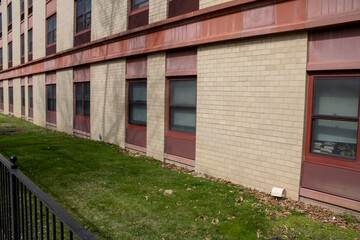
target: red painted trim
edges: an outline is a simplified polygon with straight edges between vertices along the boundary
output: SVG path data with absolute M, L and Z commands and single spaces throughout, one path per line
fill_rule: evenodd
M 127 111 L 126 118 L 126 126 L 127 128 L 131 128 L 144 131 L 146 132 L 146 126 L 133 124 L 129 123 L 129 116 L 130 108 L 129 104 L 130 90 L 130 86 L 129 88 L 130 82 L 147 82 L 147 79 L 138 79 L 136 80 L 130 80 L 126 81 L 126 107 Z
M 304 188 L 300 188 L 300 196 L 323 202 L 326 203 L 338 206 L 357 211 L 360 211 L 360 202 L 332 195 L 312 190 Z
M 146 154 L 146 147 L 144 147 L 128 143 L 125 143 L 125 147 L 129 149 L 141 152 Z
M 149 5 L 146 6 L 135 10 L 133 12 L 131 9 L 131 0 L 128 1 L 130 1 L 129 12 L 129 16 L 132 15 L 134 15 L 140 12 L 141 12 L 145 11 L 149 9 Z
M 165 160 L 168 160 L 176 162 L 187 165 L 193 167 L 195 167 L 195 160 L 193 160 L 177 156 L 171 154 L 165 153 Z

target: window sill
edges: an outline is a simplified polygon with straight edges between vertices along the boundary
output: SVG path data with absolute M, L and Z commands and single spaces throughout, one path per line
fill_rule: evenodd
M 303 161 L 310 162 L 329 166 L 342 168 L 356 171 L 360 171 L 360 163 L 355 160 L 351 160 L 343 159 L 326 155 L 313 153 L 309 153 L 305 155 L 305 160 Z
M 146 124 L 145 126 L 139 125 L 129 123 L 128 122 L 127 127 L 130 128 L 141 130 L 146 131 Z
M 149 9 L 149 5 L 135 10 L 130 10 L 129 15 L 129 16 L 134 15 L 141 12 L 145 11 Z
M 171 136 L 185 139 L 192 140 L 196 140 L 196 136 L 195 132 L 194 134 L 184 132 L 180 132 L 171 130 L 168 130 L 166 135 L 169 136 Z
M 75 36 L 75 37 L 83 34 L 91 31 L 91 28 L 87 29 L 86 29 L 79 32 L 76 32 L 74 36 Z

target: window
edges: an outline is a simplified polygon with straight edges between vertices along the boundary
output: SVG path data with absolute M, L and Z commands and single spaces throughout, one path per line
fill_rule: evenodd
M 359 161 L 358 133 L 359 125 L 359 108 L 360 76 L 315 76 L 310 79 L 310 84 L 309 96 L 311 96 L 310 102 L 311 106 L 308 123 L 312 127 L 308 130 L 311 138 L 309 143 L 308 151 L 316 156 L 330 157 L 340 159 L 347 161 Z
M 21 88 L 21 115 L 23 115 L 24 117 L 25 113 L 25 88 L 23 85 Z
M 21 21 L 25 20 L 24 19 L 24 11 L 25 7 L 24 4 L 24 0 L 21 0 L 21 5 L 20 3 L 21 12 L 20 10 L 21 14 Z
M 47 92 L 47 110 L 55 112 L 56 110 L 56 85 L 48 85 L 46 86 Z
M 30 61 L 32 60 L 33 44 L 33 32 L 31 28 L 28 32 L 28 60 Z
M 0 88 L 0 109 L 3 110 L 4 110 L 4 97 L 3 88 Z
M 169 81 L 169 129 L 171 131 L 183 132 L 193 134 L 195 134 L 196 126 L 196 79 L 175 79 Z
M 8 31 L 12 30 L 12 3 L 10 3 L 7 8 L 8 20 Z
M 129 110 L 129 117 L 128 122 L 131 124 L 137 125 L 146 126 L 147 120 L 147 87 L 146 80 L 142 80 L 140 81 L 129 81 L 129 92 L 128 96 Z
M 33 116 L 33 88 L 32 86 L 28 86 L 28 90 L 29 102 L 29 112 L 28 114 L 31 119 Z
M 47 45 L 48 45 L 52 44 L 56 42 L 56 15 L 54 15 L 47 19 Z
M 0 48 L 0 70 L 3 70 L 3 50 L 4 49 Z
M 2 38 L 2 14 L 0 14 L 0 38 Z
M 76 1 L 76 33 L 86 30 L 91 28 L 91 0 L 80 0 Z
M 75 114 L 79 116 L 90 117 L 90 83 L 76 83 L 75 86 L 75 97 L 76 101 L 75 106 Z
M 8 67 L 11 68 L 12 66 L 12 62 L 13 52 L 12 43 L 11 41 L 8 45 Z
M 28 0 L 28 15 L 30 16 L 32 14 L 33 10 L 33 1 L 32 0 Z
M 25 61 L 24 56 L 25 58 L 25 43 L 24 34 L 22 34 L 21 37 L 20 41 L 21 39 L 21 63 L 24 63 Z
M 131 0 L 131 10 L 133 11 L 149 5 L 149 1 L 147 0 Z
M 13 112 L 13 87 L 9 87 L 9 112 Z

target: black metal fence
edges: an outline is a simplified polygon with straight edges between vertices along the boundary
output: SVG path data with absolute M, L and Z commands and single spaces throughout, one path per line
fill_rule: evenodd
M 4 157 L 0 153 L 0 240 L 18 240 L 23 239 L 29 240 L 58 239 L 62 240 L 65 239 L 96 240 L 97 238 L 87 230 L 71 216 L 61 207 L 38 187 L 17 168 L 16 161 L 16 157 L 11 157 L 11 163 Z

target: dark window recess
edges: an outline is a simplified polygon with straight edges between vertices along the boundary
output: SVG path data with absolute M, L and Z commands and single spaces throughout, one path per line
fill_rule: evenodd
M 188 13 L 194 11 L 199 10 L 199 0 L 169 0 L 169 10 L 168 14 L 169 18 L 177 16 Z
M 314 90 L 312 119 L 312 136 L 311 153 L 323 154 L 351 160 L 355 160 L 357 156 L 359 116 L 358 111 L 359 107 L 360 77 L 328 77 L 324 78 L 318 77 L 314 77 Z
M 147 86 L 146 81 L 130 81 L 129 84 L 129 101 L 128 99 L 129 105 L 129 123 L 135 125 L 146 126 L 147 120 Z
M 139 9 L 143 7 L 145 7 L 149 5 L 149 1 L 147 0 L 131 0 L 131 10 L 133 11 Z
M 91 0 L 80 0 L 76 1 L 76 33 L 86 30 L 91 28 Z
M 141 11 L 137 13 L 129 15 L 128 28 L 129 29 L 133 29 L 142 26 L 147 25 L 149 21 L 149 10 L 147 9 L 148 10 Z
M 0 14 L 0 38 L 2 38 L 2 14 Z
M 188 133 L 195 134 L 196 126 L 195 127 L 196 121 L 196 80 L 173 80 L 170 81 L 169 118 L 169 130 Z
M 24 116 L 25 114 L 25 88 L 23 85 L 21 88 L 21 115 Z
M 28 15 L 30 16 L 32 14 L 33 10 L 33 2 L 34 1 L 30 0 L 28 2 Z
M 29 102 L 29 113 L 28 113 L 30 118 L 34 117 L 33 116 L 33 90 L 32 86 L 28 86 Z
M 3 88 L 0 88 L 0 109 L 3 110 L 4 110 L 4 97 Z
M 0 48 L 0 70 L 3 70 L 3 50 L 4 49 Z
M 28 61 L 32 61 L 33 44 L 33 31 L 31 28 L 28 32 Z
M 12 66 L 12 62 L 13 52 L 12 43 L 11 41 L 8 45 L 8 68 L 11 68 Z
M 24 4 L 24 0 L 21 0 L 21 4 L 20 5 L 21 9 L 20 13 L 21 11 L 21 21 L 25 20 L 24 19 L 24 14 L 25 16 L 24 11 L 25 7 Z
M 20 42 L 21 46 L 21 63 L 22 65 L 25 61 L 25 41 L 24 34 L 22 34 L 21 37 L 21 44 Z
M 8 20 L 8 31 L 12 30 L 12 3 L 10 3 L 7 8 Z
M 13 87 L 9 87 L 9 112 L 11 112 L 12 114 L 13 110 Z
M 56 15 L 53 15 L 53 16 L 47 19 L 47 42 L 46 55 L 48 55 L 52 54 L 56 52 Z
M 90 132 L 90 83 L 88 82 L 85 82 L 81 83 L 75 83 L 74 86 L 75 111 L 74 126 L 75 129 L 85 132 Z
M 48 85 L 46 86 L 47 102 L 47 106 L 46 121 L 50 123 L 56 123 L 56 85 Z
M 75 34 L 74 41 L 74 46 L 77 46 L 85 43 L 90 42 L 91 36 L 91 31 L 87 31 L 80 34 L 76 35 Z

